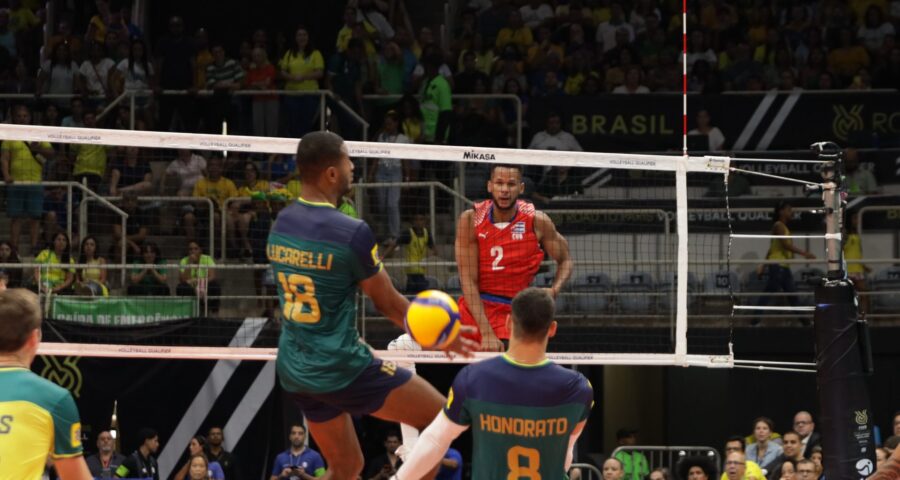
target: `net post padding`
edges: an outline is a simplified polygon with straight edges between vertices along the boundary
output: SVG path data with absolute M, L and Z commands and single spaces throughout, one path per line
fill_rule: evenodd
M 844 204 L 842 149 L 832 142 L 820 142 L 811 146 L 821 160 L 830 161 L 822 167 L 823 182 L 820 188 L 825 209 L 827 275 L 816 289 L 814 321 L 818 393 L 821 411 L 819 420 L 822 425 L 823 459 L 825 474 L 830 478 L 866 478 L 875 471 L 875 446 L 871 407 L 865 375 L 866 354 L 871 350 L 865 343 L 867 339 L 865 322 L 858 319 L 858 298 L 852 283 L 848 280 L 844 264 L 841 237 Z

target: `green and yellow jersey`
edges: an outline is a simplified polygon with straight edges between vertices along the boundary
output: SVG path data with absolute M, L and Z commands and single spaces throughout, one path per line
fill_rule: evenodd
M 472 480 L 529 479 L 560 480 L 566 478 L 564 468 L 569 439 L 577 424 L 587 418 L 593 404 L 593 390 L 586 378 L 579 373 L 559 366 L 547 360 L 535 365 L 526 365 L 514 362 L 507 354 L 467 366 L 456 376 L 443 411 L 452 422 L 472 429 L 473 441 Z
M 310 202 L 300 198 L 280 211 L 268 237 L 267 256 L 273 268 L 283 321 L 277 359 L 277 370 L 282 387 L 291 392 L 316 393 L 334 392 L 350 384 L 372 362 L 372 355 L 367 345 L 361 342 L 356 327 L 356 300 L 359 283 L 382 270 L 373 233 L 365 222 L 347 216 L 330 204 Z
M 0 480 L 39 480 L 44 471 L 47 456 L 57 459 L 81 456 L 83 452 L 81 441 L 81 426 L 76 405 L 70 393 L 66 390 L 24 368 L 18 367 L 0 367 Z

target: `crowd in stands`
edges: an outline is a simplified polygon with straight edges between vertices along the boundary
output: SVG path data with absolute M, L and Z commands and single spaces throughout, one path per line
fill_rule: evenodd
M 704 452 L 678 459 L 674 465 L 652 464 L 662 458 L 652 456 L 648 460 L 649 450 L 642 450 L 637 430 L 623 427 L 616 432 L 617 452 L 576 460 L 580 464 L 596 465 L 604 480 L 824 480 L 822 437 L 810 412 L 800 411 L 794 416 L 791 429 L 778 434 L 772 420 L 766 417 L 755 418 L 750 435 L 735 435 L 727 438 L 713 456 Z M 153 428 L 143 428 L 138 432 L 139 446 L 128 456 L 117 452 L 115 438 L 107 429 L 96 435 L 96 447 L 86 459 L 94 478 L 160 478 L 156 457 L 164 440 Z M 212 425 L 206 436 L 199 434 L 192 437 L 178 465 L 174 478 L 178 480 L 223 480 L 249 478 L 238 457 L 224 448 L 224 436 L 222 427 Z M 306 428 L 300 423 L 290 426 L 286 450 L 271 458 L 270 480 L 318 478 L 326 474 L 327 466 L 322 457 L 310 444 Z M 366 464 L 361 480 L 388 480 L 404 462 L 398 451 L 402 440 L 397 430 L 389 429 L 384 432 L 383 451 L 366 452 Z M 451 447 L 443 457 L 437 480 L 463 480 L 465 471 L 465 456 Z M 900 442 L 900 411 L 892 416 L 892 429 L 876 450 L 877 469 L 890 457 Z M 587 473 L 574 468 L 568 475 L 573 480 L 586 478 Z M 47 478 L 53 479 L 52 470 L 48 470 Z

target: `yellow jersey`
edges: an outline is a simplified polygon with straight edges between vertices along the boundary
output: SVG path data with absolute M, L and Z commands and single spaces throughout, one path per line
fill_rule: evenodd
M 71 268 L 68 269 L 56 267 L 41 267 L 41 281 L 52 289 L 65 282 L 67 272 L 74 274 L 75 270 Z M 51 265 L 62 265 L 63 263 L 54 250 L 46 249 L 40 252 L 35 258 L 35 263 Z M 74 260 L 70 255 L 69 264 L 75 264 Z
M 313 73 L 316 70 L 324 70 L 325 66 L 323 57 L 319 50 L 313 50 L 308 56 L 304 56 L 301 51 L 296 54 L 290 51 L 286 52 L 278 64 L 278 68 L 292 75 Z M 319 81 L 312 79 L 306 79 L 308 80 L 298 81 L 291 80 L 287 81 L 284 88 L 287 90 L 317 90 L 319 87 Z
M 38 480 L 42 477 L 47 456 L 57 459 L 81 456 L 83 452 L 81 441 L 81 426 L 76 405 L 69 392 L 25 368 L 17 367 L 1 367 L 0 372 L 0 480 Z
M 422 263 L 427 257 L 428 253 L 429 237 L 429 233 L 427 229 L 423 229 L 422 235 L 417 235 L 414 229 L 410 227 L 409 232 L 409 243 L 406 249 L 406 261 L 415 264 L 408 266 L 406 270 L 408 274 L 416 274 L 425 275 L 425 269 Z
M 791 244 L 791 240 L 786 238 L 773 238 L 770 242 L 770 246 L 766 258 L 769 259 L 793 259 L 794 254 L 792 250 L 788 249 L 785 243 L 789 245 Z M 775 226 L 781 224 L 784 228 L 784 236 L 790 236 L 790 231 L 786 225 L 780 222 L 776 222 Z M 784 267 L 788 267 L 788 264 L 780 264 Z M 773 226 L 773 234 L 775 230 Z
M 21 182 L 38 182 L 42 181 L 43 166 L 35 159 L 34 155 L 26 142 L 11 140 L 4 140 L 0 146 L 0 150 L 9 153 L 9 163 L 10 175 L 14 181 Z M 46 142 L 41 142 L 40 146 L 44 148 L 52 148 L 50 144 Z
M 238 196 L 238 191 L 233 181 L 225 177 L 221 177 L 217 180 L 213 181 L 207 177 L 203 177 L 194 185 L 193 194 L 194 197 L 206 197 L 216 201 L 219 207 L 223 207 L 225 200 Z
M 86 144 L 76 145 L 72 147 L 76 155 L 73 172 L 74 175 L 91 174 L 104 177 L 107 165 L 107 147 L 102 145 Z
M 252 186 L 248 185 L 245 185 L 238 189 L 238 197 L 250 197 L 255 192 L 260 192 L 267 193 L 269 190 L 269 183 L 264 180 L 257 180 Z
M 843 252 L 845 260 L 862 260 L 862 254 L 861 239 L 858 233 L 852 233 L 847 235 L 846 242 L 843 247 Z M 861 275 L 865 273 L 865 269 L 863 263 L 847 263 L 847 273 Z

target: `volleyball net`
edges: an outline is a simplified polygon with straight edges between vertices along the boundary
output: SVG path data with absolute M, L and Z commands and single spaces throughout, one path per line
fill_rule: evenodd
M 521 197 L 546 214 L 566 242 L 573 269 L 557 299 L 558 336 L 550 344 L 555 359 L 563 363 L 734 366 L 730 345 L 734 321 L 756 313 L 734 310 L 735 303 L 754 304 L 754 295 L 737 287 L 757 264 L 731 260 L 736 246 L 731 230 L 726 179 L 731 157 L 595 153 L 368 142 L 346 142 L 355 166 L 354 188 L 340 209 L 367 222 L 377 237 L 384 264 L 398 290 L 410 296 L 424 288 L 438 288 L 459 297 L 462 288 L 455 242 L 460 214 L 490 196 L 487 187 L 493 164 L 517 165 L 525 184 Z M 42 353 L 90 356 L 273 359 L 280 323 L 273 279 L 266 260 L 265 240 L 276 213 L 301 193 L 293 161 L 297 139 L 2 125 L 0 135 L 5 141 L 48 142 L 54 152 L 44 165 L 45 213 L 55 211 L 55 229 L 72 239 L 69 267 L 61 268 L 40 247 L 26 253 L 28 225 L 22 226 L 20 267 L 21 283 L 41 286 L 47 322 Z M 521 216 L 503 230 L 514 242 L 481 258 L 482 268 L 501 269 L 492 278 L 506 279 L 502 270 L 520 271 L 507 261 L 536 263 L 532 285 L 550 287 L 560 268 L 549 248 L 526 256 L 515 248 L 534 248 Z M 432 362 L 447 361 L 441 352 L 385 351 L 387 344 L 401 333 L 362 295 L 357 296 L 357 325 L 363 338 L 385 358 Z M 107 164 L 103 179 L 84 178 L 75 186 L 65 172 L 101 149 Z M 91 236 L 106 264 L 82 264 L 81 242 Z M 33 184 L 18 182 L 3 187 L 5 196 L 14 199 Z M 71 290 L 53 292 L 69 271 L 76 273 Z M 90 284 L 103 272 L 103 290 Z M 771 205 L 755 209 L 768 218 Z M 314 269 L 322 259 L 303 259 Z M 511 286 L 520 282 L 521 276 L 509 276 Z

